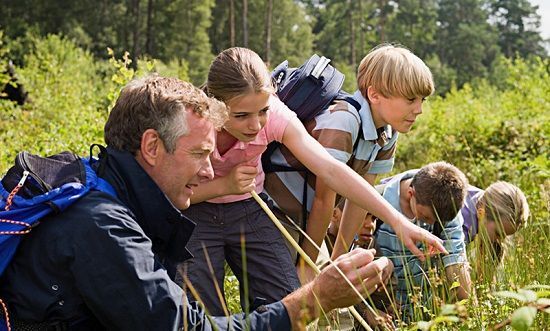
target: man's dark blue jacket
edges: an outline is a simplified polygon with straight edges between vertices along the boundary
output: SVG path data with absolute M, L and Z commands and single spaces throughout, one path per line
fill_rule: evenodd
M 251 330 L 290 330 L 289 316 L 281 302 L 274 303 L 245 316 L 207 318 L 200 306 L 195 303 L 188 303 L 183 291 L 174 281 L 175 265 L 192 256 L 184 248 L 195 225 L 176 209 L 131 154 L 107 148 L 103 156 L 105 168 L 99 174 L 116 189 L 117 198 L 97 190 L 89 193 L 61 214 L 45 218 L 21 243 L 15 257 L 0 280 L 0 297 L 7 303 L 13 323 L 33 324 L 46 321 L 76 330 L 106 329 L 127 330 L 180 330 L 185 322 L 190 330 L 231 329 L 242 330 L 248 322 Z

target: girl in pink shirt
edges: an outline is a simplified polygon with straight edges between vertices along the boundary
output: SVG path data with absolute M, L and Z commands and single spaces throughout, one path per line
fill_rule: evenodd
M 278 141 L 285 145 L 299 161 L 336 192 L 377 216 L 388 221 L 407 248 L 423 259 L 423 254 L 414 244 L 421 241 L 441 252 L 445 251 L 439 239 L 428 232 L 414 225 L 382 199 L 373 187 L 348 167 L 330 156 L 322 146 L 308 133 L 294 113 L 290 110 L 274 95 L 275 88 L 267 68 L 259 56 L 251 50 L 243 48 L 230 48 L 219 54 L 214 60 L 210 68 L 205 88 L 206 93 L 226 103 L 230 110 L 229 119 L 217 136 L 217 146 L 211 157 L 215 176 L 213 180 L 202 183 L 195 189 L 191 199 L 192 206 L 183 212 L 198 224 L 187 247 L 195 257 L 182 270 L 198 293 L 200 299 L 212 315 L 223 315 L 227 313 L 223 293 L 224 265 L 225 260 L 239 280 L 241 293 L 241 304 L 245 312 L 263 303 L 271 303 L 279 300 L 300 286 L 294 265 L 282 236 L 256 202 L 250 196 L 250 191 L 262 192 L 264 176 L 261 163 L 261 155 L 271 141 Z

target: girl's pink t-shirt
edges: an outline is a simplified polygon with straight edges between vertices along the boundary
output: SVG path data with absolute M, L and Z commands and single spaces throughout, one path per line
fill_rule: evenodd
M 265 125 L 253 141 L 246 143 L 238 140 L 222 157 L 216 147 L 211 156 L 211 160 L 214 172 L 214 178 L 223 177 L 229 174 L 234 167 L 242 163 L 257 167 L 258 173 L 256 180 L 256 192 L 259 193 L 263 191 L 263 187 L 265 176 L 262 167 L 261 160 L 261 156 L 270 142 L 275 141 L 281 142 L 283 137 L 284 132 L 289 122 L 297 115 L 275 96 L 271 95 L 269 102 L 268 118 Z M 228 195 L 208 200 L 208 202 L 215 203 L 225 203 L 243 200 L 251 197 L 250 193 L 239 195 Z

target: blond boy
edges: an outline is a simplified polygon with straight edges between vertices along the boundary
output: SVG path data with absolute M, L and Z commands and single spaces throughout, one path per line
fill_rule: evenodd
M 434 85 L 431 72 L 422 60 L 404 47 L 384 44 L 373 49 L 361 62 L 357 74 L 358 89 L 354 94 L 354 99 L 362 106 L 359 110 L 344 101 L 338 101 L 334 103 L 305 125 L 311 135 L 319 141 L 333 157 L 347 164 L 370 183 L 374 183 L 377 175 L 389 172 L 393 167 L 398 133 L 408 133 L 417 118 L 422 112 L 422 104 L 426 97 L 433 93 Z M 305 177 L 303 171 L 270 173 L 266 175 L 265 190 L 274 201 L 277 208 L 296 222 L 303 223 L 302 205 Z M 310 173 L 307 177 L 307 195 L 306 208 L 309 213 L 306 232 L 318 246 L 321 243 L 331 218 L 337 194 Z M 343 212 L 343 220 L 336 245 L 332 255 L 333 259 L 347 251 L 367 212 L 347 200 Z M 300 165 L 288 150 L 283 147 L 274 152 L 271 157 L 271 163 L 300 169 Z M 302 247 L 314 261 L 318 255 L 318 251 L 308 240 L 303 240 Z M 309 279 L 311 275 L 300 275 L 303 281 Z

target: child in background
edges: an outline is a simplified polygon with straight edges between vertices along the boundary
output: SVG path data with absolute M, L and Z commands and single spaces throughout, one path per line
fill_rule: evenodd
M 497 265 L 501 262 L 504 249 L 504 241 L 524 226 L 529 216 L 529 207 L 524 194 L 517 186 L 503 181 L 499 181 L 492 184 L 484 190 L 468 184 L 468 191 L 463 205 L 460 211 L 463 221 L 462 229 L 466 245 L 477 244 L 476 256 L 472 260 L 473 270 L 478 277 L 483 276 L 491 281 Z M 363 223 L 354 242 L 354 247 L 371 248 L 378 248 L 373 238 L 375 231 L 373 226 L 372 215 L 369 214 Z M 341 204 L 335 208 L 327 236 L 334 239 L 337 233 L 341 216 Z M 386 185 L 396 177 L 390 177 L 381 180 L 381 184 L 376 186 L 377 190 L 383 191 Z M 457 228 L 454 235 L 458 235 Z M 452 248 L 447 249 L 452 252 Z
M 524 193 L 515 185 L 502 181 L 498 181 L 483 190 L 473 186 L 468 187 L 468 193 L 464 206 L 461 211 L 464 222 L 463 229 L 466 243 L 477 241 L 478 248 L 475 254 L 479 254 L 475 260 L 474 270 L 479 277 L 484 276 L 492 275 L 497 266 L 501 261 L 503 256 L 505 239 L 517 232 L 527 221 L 529 214 L 529 207 Z
M 260 207 L 250 196 L 250 191 L 262 192 L 264 176 L 260 159 L 268 144 L 273 141 L 278 141 L 288 147 L 294 155 L 333 190 L 352 199 L 355 203 L 381 217 L 386 217 L 406 246 L 423 258 L 423 254 L 413 243 L 422 241 L 440 251 L 445 251 L 439 239 L 425 230 L 415 226 L 383 200 L 373 187 L 344 164 L 335 159 L 314 139 L 310 136 L 294 113 L 283 104 L 274 94 L 275 90 L 269 71 L 259 56 L 251 50 L 237 47 L 225 50 L 215 58 L 210 68 L 205 90 L 210 95 L 226 103 L 230 110 L 229 119 L 217 136 L 216 147 L 211 157 L 214 174 L 214 180 L 204 182 L 195 188 L 191 200 L 192 206 L 183 213 L 198 224 L 187 247 L 195 257 L 186 266 L 186 273 L 190 282 L 197 290 L 201 300 L 212 315 L 225 315 L 223 292 L 224 264 L 226 260 L 240 282 L 242 308 L 246 311 L 260 304 L 277 301 L 300 286 L 294 264 L 282 236 Z
M 449 254 L 441 258 L 449 288 L 456 280 L 460 285 L 455 289 L 458 299 L 464 299 L 468 297 L 471 285 L 463 231 L 463 222 L 462 215 L 458 212 L 463 205 L 467 191 L 468 183 L 464 174 L 457 168 L 445 162 L 435 162 L 418 169 L 410 170 L 392 177 L 381 186 L 377 187 L 386 200 L 413 222 L 421 226 L 441 238 Z M 426 276 L 431 265 L 421 262 L 397 241 L 393 230 L 386 223 L 379 223 L 379 227 L 374 233 L 378 253 L 391 259 L 394 265 L 394 274 L 397 278 L 396 297 L 399 305 L 404 306 L 409 303 L 409 294 L 415 293 L 414 287 L 428 288 Z

